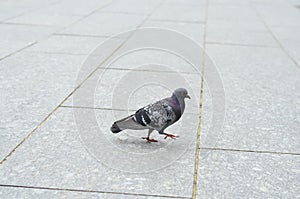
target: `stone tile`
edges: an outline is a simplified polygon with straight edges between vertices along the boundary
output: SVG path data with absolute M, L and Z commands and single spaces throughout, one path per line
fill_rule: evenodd
M 283 47 L 293 59 L 295 59 L 298 64 L 299 67 L 300 65 L 300 44 L 300 40 L 298 36 L 300 33 L 300 26 L 296 27 L 297 26 L 293 27 L 275 26 L 270 27 L 271 30 L 277 39 L 281 44 Z
M 110 36 L 128 31 L 135 29 L 138 25 L 140 25 L 145 18 L 145 16 L 139 15 L 126 14 L 110 13 L 99 13 L 99 12 L 93 14 L 86 18 L 74 24 L 62 31 L 62 33 L 76 34 L 87 35 Z
M 300 49 L 299 42 L 295 42 L 290 40 L 284 40 L 280 42 L 285 50 L 286 50 L 289 55 L 295 60 L 298 65 L 299 68 L 300 66 Z
M 75 15 L 80 15 L 82 16 L 90 14 L 90 13 L 107 5 L 112 1 L 106 0 L 99 1 L 95 0 L 79 0 L 75 1 L 69 0 L 64 0 L 66 1 L 61 1 L 59 2 L 46 7 L 44 7 L 38 10 L 37 13 L 41 14 L 58 15 L 70 16 Z
M 157 28 L 168 29 L 179 32 L 179 33 L 183 34 L 188 37 L 199 43 L 201 46 L 203 43 L 204 26 L 203 24 L 191 23 L 178 22 L 162 21 L 157 21 L 149 20 L 145 22 L 142 27 L 152 27 Z
M 56 30 L 55 28 L 41 27 L 26 26 L 18 25 L 4 24 L 0 24 L 0 37 L 2 38 L 0 42 L 1 47 L 0 52 L 0 59 L 25 47 L 29 45 L 34 43 L 36 41 L 43 39 Z
M 47 198 L 68 198 L 72 199 L 77 198 L 91 198 L 116 199 L 133 199 L 137 197 L 140 198 L 149 198 L 153 199 L 158 198 L 158 199 L 163 197 L 158 197 L 135 195 L 127 195 L 120 193 L 98 193 L 81 191 L 71 191 L 55 190 L 47 189 L 29 188 L 25 188 L 5 187 L 0 187 L 0 197 L 3 198 L 30 198 L 34 199 Z
M 235 20 L 238 18 L 244 20 L 259 20 L 259 19 L 255 11 L 251 6 L 247 5 L 238 5 L 228 4 L 230 5 L 224 4 L 210 4 L 208 8 L 208 19 L 212 19 Z
M 0 8 L 0 22 L 1 22 L 7 19 L 12 18 L 27 12 L 29 10 L 27 9 L 22 7 L 12 6 L 5 5 L 1 5 Z
M 114 1 L 109 5 L 101 10 L 101 12 L 113 12 L 124 13 L 122 12 L 129 13 L 148 14 L 149 14 L 153 11 L 156 6 L 158 6 L 161 1 L 162 0 L 126 0 L 128 1 L 116 0 L 118 1 Z
M 174 5 L 164 4 L 161 6 L 153 12 L 150 18 L 150 20 L 163 20 L 180 21 L 199 22 L 203 22 L 204 20 L 204 15 L 205 15 L 203 6 L 196 6 L 192 5 L 188 6 Z
M 58 29 L 58 27 L 35 26 L 17 25 L 11 24 L 0 24 L 0 37 L 4 40 L 9 42 L 18 41 L 28 41 L 32 42 L 33 41 L 38 41 L 43 39 L 47 37 Z
M 5 24 L 0 24 L 0 36 L 2 39 L 0 42 L 0 46 L 2 46 L 0 49 L 0 59 L 17 51 L 33 43 L 46 37 L 56 30 L 55 28 L 43 27 L 38 27 L 17 25 Z
M 5 59 L 0 62 L 0 76 L 1 104 L 0 102 L 1 115 L 0 130 L 1 128 L 0 155 L 1 160 L 6 155 L 38 124 L 73 90 L 78 71 L 82 63 L 85 59 L 85 56 L 55 55 L 32 53 L 19 53 L 16 55 Z
M 20 7 L 32 10 L 34 9 L 38 9 L 38 8 L 47 6 L 56 2 L 58 0 L 31 0 L 17 1 L 11 0 L 13 1 L 1 1 L 0 3 L 1 7 L 3 6 L 7 6 Z
M 56 35 L 52 35 L 47 39 L 43 41 L 39 42 L 35 45 L 27 49 L 26 50 L 26 51 L 39 52 L 58 53 L 75 54 L 89 54 L 100 45 L 106 40 L 105 38 L 74 36 Z
M 224 20 L 209 20 L 207 28 L 207 35 L 206 40 L 207 42 L 228 43 L 238 44 L 251 45 L 275 46 L 278 46 L 277 42 L 274 39 L 264 26 L 263 24 L 257 21 L 251 21 L 248 23 L 243 22 L 245 21 L 237 20 L 228 21 Z
M 34 43 L 35 42 L 17 41 L 12 41 L 2 40 L 1 39 L 0 44 L 3 47 L 0 50 L 0 59 L 1 59 L 7 56 L 12 54 L 13 53 Z
M 299 146 L 298 142 L 299 134 L 298 128 L 299 124 L 299 111 L 298 107 L 300 102 L 299 90 L 300 80 L 300 71 L 284 53 L 281 49 L 273 48 L 268 49 L 264 48 L 252 47 L 223 46 L 219 45 L 208 45 L 208 53 L 217 65 L 225 89 L 226 103 L 226 115 L 223 128 L 221 132 L 214 132 L 218 137 L 218 141 L 213 145 L 209 144 L 210 147 L 214 147 L 242 149 L 286 152 L 299 153 Z M 205 117 L 203 123 L 205 125 Z
M 207 28 L 210 29 L 217 29 L 221 32 L 225 32 L 239 30 L 243 30 L 249 32 L 268 32 L 268 30 L 265 26 L 263 22 L 258 20 L 248 20 L 246 23 L 245 20 L 239 19 L 230 20 L 218 19 L 208 19 L 207 24 Z
M 96 112 L 97 118 L 101 118 L 100 124 L 111 122 L 112 118 L 110 112 L 86 109 L 81 109 L 83 115 L 85 126 L 80 122 L 75 123 L 74 118 L 73 111 L 79 111 L 79 109 L 59 109 L 48 121 L 9 158 L 2 166 L 0 172 L 0 184 L 6 184 L 25 185 L 51 187 L 83 189 L 114 192 L 123 192 L 139 194 L 151 194 L 168 196 L 190 196 L 192 189 L 193 170 L 194 162 L 194 150 L 190 150 L 184 151 L 186 146 L 180 144 L 183 144 L 195 135 L 196 125 L 190 126 L 189 134 L 181 137 L 176 140 L 165 140 L 160 137 L 160 142 L 149 144 L 139 138 L 134 138 L 126 139 L 122 138 L 126 133 L 114 135 L 109 132 L 104 133 L 100 139 L 91 137 L 96 143 L 105 141 L 107 145 L 107 151 L 103 151 L 105 156 L 99 162 L 88 152 L 86 147 L 92 147 L 92 143 L 87 146 L 81 140 L 86 138 L 84 137 L 79 138 L 77 129 L 80 125 L 97 136 L 101 135 L 99 128 L 91 125 L 90 117 Z M 166 166 L 151 172 L 147 170 L 148 166 L 159 166 L 164 162 L 178 153 L 184 154 Z M 119 149 L 112 150 L 112 143 L 107 140 L 106 142 L 104 137 L 115 140 L 114 144 L 117 144 L 128 155 L 121 157 L 114 156 Z M 142 169 L 147 173 L 130 173 L 126 172 L 126 168 Z M 139 163 L 134 160 L 135 155 L 141 156 Z M 123 169 L 119 171 L 111 168 L 121 166 Z M 106 158 L 117 158 L 112 162 L 108 162 Z M 116 161 L 124 161 L 119 165 Z M 166 151 L 169 155 L 165 156 Z M 124 186 L 120 185 L 121 181 Z
M 52 26 L 58 26 L 65 27 L 75 22 L 81 18 L 80 16 L 70 16 L 56 15 L 46 14 L 42 14 L 35 12 L 30 12 L 32 13 L 25 14 L 21 16 L 13 18 L 13 19 L 6 20 L 6 22 L 21 24 L 43 25 Z
M 299 156 L 287 155 L 266 154 L 235 152 L 212 151 L 208 153 L 206 150 L 201 150 L 198 177 L 198 187 L 197 198 L 249 198 L 298 198 L 300 190 L 299 187 L 300 169 L 299 171 L 300 160 Z
M 296 42 L 300 42 L 300 38 L 298 36 L 300 33 L 300 25 L 299 27 L 295 26 L 296 27 L 290 26 L 291 27 L 283 26 L 270 26 L 270 29 L 272 32 L 276 37 L 279 41 L 290 40 Z
M 298 9 L 294 6 L 286 3 L 286 2 L 282 3 L 278 3 L 276 4 L 269 2 L 271 3 L 261 4 L 254 4 L 254 6 L 258 12 L 259 14 L 266 23 L 266 24 L 270 26 L 274 25 L 285 26 L 300 26 L 299 22 L 300 16 L 299 9 Z
M 132 52 L 130 52 L 124 55 L 118 56 L 115 61 L 109 64 L 109 68 L 129 69 L 133 69 L 140 66 L 150 64 L 154 64 L 163 65 L 167 67 L 162 67 L 154 68 L 151 70 L 162 71 L 167 71 L 191 73 L 200 73 L 200 67 L 202 66 L 194 66 L 189 63 L 183 58 L 175 54 L 163 50 L 157 49 L 139 49 Z
M 243 5 L 249 5 L 251 1 L 247 0 L 209 0 L 209 5 L 214 4 L 229 5 L 236 5 L 234 6 Z
M 189 5 L 193 5 L 204 6 L 206 2 L 206 0 L 165 0 L 164 2 L 165 4 L 176 5 L 180 5 L 184 6 Z
M 136 110 L 146 105 L 167 97 L 171 96 L 172 92 L 177 88 L 183 87 L 187 89 L 192 99 L 186 101 L 186 111 L 184 112 L 198 114 L 199 103 L 200 85 L 201 76 L 198 74 L 187 74 L 160 72 L 159 71 L 155 72 L 148 70 L 156 67 L 152 65 L 148 65 L 137 68 L 142 71 L 106 70 L 102 69 L 96 72 L 73 96 L 73 103 L 71 98 L 63 105 L 72 106 L 107 108 L 111 108 L 129 110 Z

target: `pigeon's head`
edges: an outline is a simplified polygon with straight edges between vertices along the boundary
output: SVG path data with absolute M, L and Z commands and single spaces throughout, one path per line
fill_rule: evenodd
M 190 99 L 190 95 L 189 97 L 188 92 L 185 88 L 180 88 L 176 89 L 173 93 L 177 98 L 183 99 L 187 98 Z

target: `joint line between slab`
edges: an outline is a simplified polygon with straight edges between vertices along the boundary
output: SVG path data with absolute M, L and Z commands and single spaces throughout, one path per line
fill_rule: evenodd
M 266 154 L 284 155 L 289 155 L 300 156 L 300 153 L 286 152 L 270 151 L 255 150 L 239 149 L 224 148 L 208 147 L 201 147 L 199 148 L 205 150 L 218 151 L 235 152 L 247 153 L 251 153 Z
M 188 198 L 190 197 L 180 196 L 160 195 L 150 194 L 142 194 L 134 193 L 122 192 L 104 191 L 93 190 L 81 189 L 64 188 L 48 187 L 29 186 L 25 186 L 21 185 L 0 184 L 0 187 L 14 188 L 29 189 L 36 189 L 54 191 L 64 191 L 73 192 L 90 193 L 109 194 L 120 195 L 139 196 L 163 197 L 164 198 Z
M 198 173 L 199 157 L 200 145 L 201 125 L 203 100 L 204 80 L 204 76 L 205 58 L 206 38 L 207 19 L 208 13 L 208 0 L 206 0 L 205 5 L 205 18 L 204 27 L 203 42 L 202 59 L 201 78 L 200 97 L 199 108 L 198 125 L 197 129 L 196 148 L 195 156 L 194 169 L 193 182 L 192 199 L 196 199 L 197 189 L 197 181 Z

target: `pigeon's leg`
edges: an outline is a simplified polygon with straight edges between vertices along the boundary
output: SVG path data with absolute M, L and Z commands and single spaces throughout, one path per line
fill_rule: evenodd
M 150 139 L 150 134 L 152 133 L 153 129 L 149 129 L 147 137 L 142 137 L 142 139 L 146 139 L 148 143 L 154 142 L 158 142 L 158 141 L 154 139 Z
M 171 134 L 165 133 L 162 131 L 160 131 L 159 134 L 161 134 L 165 135 L 164 139 L 168 138 L 169 136 L 171 139 L 175 139 L 179 137 L 180 136 L 178 136 Z

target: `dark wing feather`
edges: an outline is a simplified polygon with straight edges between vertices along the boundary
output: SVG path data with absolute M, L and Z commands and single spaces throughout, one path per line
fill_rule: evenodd
M 164 129 L 168 126 L 172 124 L 176 121 L 176 115 L 174 110 L 172 106 L 169 104 L 167 99 L 163 99 L 153 104 L 151 104 L 138 110 L 135 114 L 135 121 L 140 124 L 156 130 L 159 131 Z

